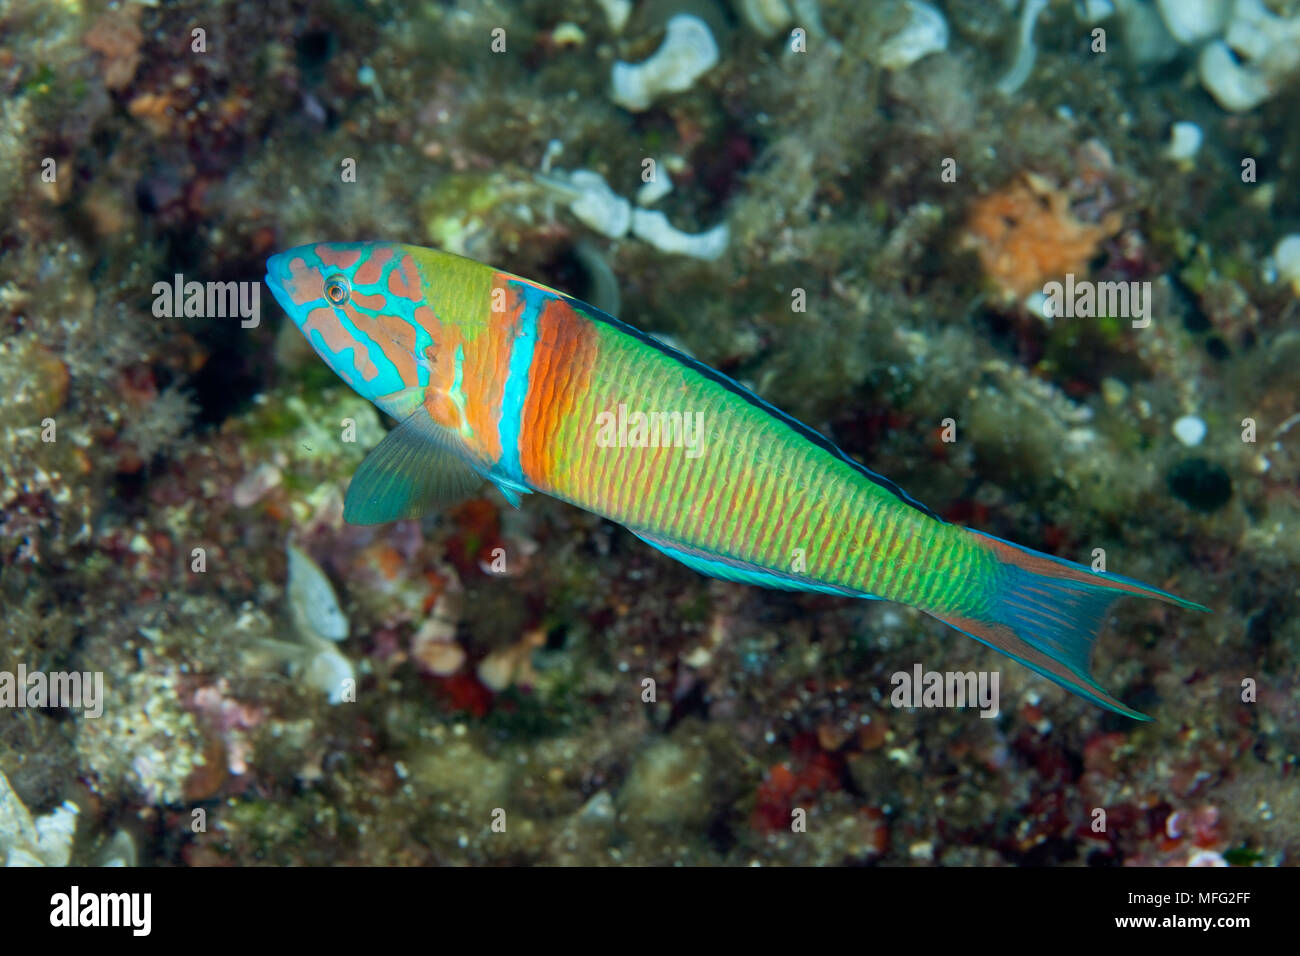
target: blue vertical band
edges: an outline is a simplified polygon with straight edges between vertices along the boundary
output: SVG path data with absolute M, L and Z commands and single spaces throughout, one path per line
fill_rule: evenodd
M 537 335 L 538 321 L 547 297 L 543 291 L 522 283 L 512 282 L 508 284 L 524 298 L 524 308 L 520 317 L 508 364 L 508 375 L 504 386 L 498 423 L 501 456 L 499 467 L 503 475 L 521 483 L 528 481 L 522 471 L 519 443 L 521 438 L 523 410 L 528 391 Z

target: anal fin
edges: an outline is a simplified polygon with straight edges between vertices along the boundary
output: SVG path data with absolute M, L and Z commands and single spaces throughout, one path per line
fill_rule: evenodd
M 653 535 L 646 532 L 629 529 L 639 538 L 662 553 L 701 574 L 724 580 L 782 590 L 818 592 L 873 599 L 874 595 L 819 582 L 796 572 L 781 572 L 730 557 L 714 555 L 697 548 Z
M 487 477 L 491 480 L 505 499 L 516 509 L 521 508 L 521 495 L 532 493 L 532 489 L 500 476 L 494 473 L 489 473 Z

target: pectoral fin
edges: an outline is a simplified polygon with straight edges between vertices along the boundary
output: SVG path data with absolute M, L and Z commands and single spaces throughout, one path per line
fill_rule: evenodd
M 356 471 L 347 492 L 344 505 L 344 520 L 351 524 L 378 524 L 431 513 L 472 495 L 486 478 L 457 432 L 434 422 L 424 408 L 419 408 L 390 432 L 370 453 Z

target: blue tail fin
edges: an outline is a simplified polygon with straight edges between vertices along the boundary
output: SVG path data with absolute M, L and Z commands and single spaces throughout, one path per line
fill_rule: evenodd
M 1125 595 L 1148 597 L 1185 608 L 1206 611 L 1205 607 L 1123 576 L 1093 572 L 1086 567 L 974 531 L 987 541 L 1000 563 L 988 612 L 976 618 L 930 612 L 936 617 L 981 642 L 1004 653 L 1070 691 L 1111 710 L 1138 720 L 1151 719 L 1114 699 L 1091 677 L 1090 668 L 1093 647 L 1111 603 Z

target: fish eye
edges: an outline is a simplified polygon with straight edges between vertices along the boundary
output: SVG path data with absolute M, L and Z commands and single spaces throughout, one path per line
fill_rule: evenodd
M 345 275 L 336 274 L 327 279 L 324 285 L 324 294 L 328 301 L 336 306 L 342 306 L 348 302 L 350 295 L 350 285 Z

